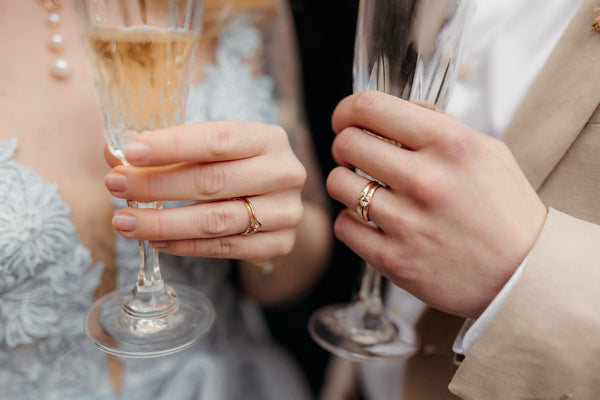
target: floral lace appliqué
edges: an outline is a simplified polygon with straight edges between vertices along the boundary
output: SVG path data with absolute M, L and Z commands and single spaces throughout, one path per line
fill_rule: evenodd
M 273 124 L 280 124 L 280 119 L 278 109 L 274 100 L 274 82 L 272 78 L 265 75 L 255 76 L 249 64 L 251 57 L 263 46 L 259 30 L 249 22 L 247 18 L 241 18 L 222 35 L 217 51 L 214 65 L 209 65 L 205 67 L 206 78 L 203 82 L 190 88 L 190 96 L 187 109 L 187 122 L 193 122 L 211 120 L 255 121 Z
M 71 320 L 77 319 L 79 326 L 75 332 L 80 333 L 82 313 L 92 302 L 94 290 L 98 282 L 101 267 L 89 270 L 92 263 L 90 252 L 80 243 L 70 216 L 70 209 L 61 198 L 56 186 L 47 183 L 40 175 L 11 160 L 18 144 L 15 139 L 0 142 L 0 343 L 4 342 L 10 348 L 31 342 L 35 339 L 66 331 L 65 327 L 73 327 Z

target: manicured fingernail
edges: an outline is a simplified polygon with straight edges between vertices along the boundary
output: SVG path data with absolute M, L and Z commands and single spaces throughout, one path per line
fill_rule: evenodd
M 125 183 L 126 179 L 124 175 L 118 173 L 110 172 L 105 177 L 105 184 L 109 191 L 114 192 L 121 192 L 125 191 Z
M 151 247 L 156 248 L 164 248 L 168 246 L 168 242 L 166 241 L 151 241 L 150 243 Z
M 124 150 L 125 156 L 128 161 L 132 163 L 140 163 L 147 159 L 150 154 L 150 150 L 151 150 L 149 146 L 143 143 L 135 142 L 131 142 L 126 145 Z
M 112 222 L 115 229 L 121 231 L 131 231 L 135 230 L 136 226 L 136 220 L 134 216 L 127 214 L 119 214 L 114 217 Z

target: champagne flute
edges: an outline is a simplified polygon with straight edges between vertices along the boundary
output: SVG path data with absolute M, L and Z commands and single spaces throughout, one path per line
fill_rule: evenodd
M 355 93 L 367 90 L 379 90 L 436 109 L 443 109 L 446 105 L 459 72 L 465 30 L 473 7 L 472 0 L 360 0 L 354 53 L 353 76 Z M 357 361 L 372 361 L 408 358 L 417 351 L 420 341 L 412 325 L 396 315 L 385 310 L 381 296 L 381 275 L 365 262 L 364 271 L 356 300 L 348 304 L 339 304 L 327 306 L 316 311 L 309 320 L 309 331 L 314 340 L 327 350 L 341 357 Z M 370 179 L 374 179 L 360 171 L 356 171 Z
M 125 144 L 139 132 L 183 124 L 188 93 L 191 66 L 200 37 L 204 8 L 204 0 L 75 0 L 82 22 L 83 36 L 90 58 L 103 120 L 105 136 L 111 153 L 127 165 L 123 150 Z M 157 251 L 146 241 L 139 241 L 140 269 L 134 286 L 113 291 L 97 301 L 88 312 L 84 326 L 87 336 L 103 351 L 120 356 L 141 358 L 167 355 L 184 349 L 192 345 L 208 333 L 214 321 L 214 310 L 212 304 L 202 293 L 182 285 L 166 285 L 161 276 Z M 128 201 L 129 207 L 139 207 L 136 201 Z M 153 207 L 162 208 L 163 202 L 154 202 Z

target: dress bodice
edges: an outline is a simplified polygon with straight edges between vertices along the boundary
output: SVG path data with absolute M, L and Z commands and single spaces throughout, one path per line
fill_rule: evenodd
M 50 398 L 51 392 L 43 394 L 48 386 L 61 385 L 76 392 L 81 389 L 79 381 L 98 374 L 98 369 L 105 368 L 103 357 L 95 352 L 81 339 L 83 317 L 92 303 L 95 289 L 98 284 L 102 268 L 101 264 L 93 265 L 90 251 L 81 244 L 70 218 L 70 209 L 61 198 L 55 185 L 49 184 L 39 175 L 13 161 L 12 157 L 17 148 L 17 139 L 0 142 L 0 385 L 7 398 L 34 398 Z M 77 369 L 78 364 L 88 366 L 84 369 Z
M 0 399 L 116 399 L 108 374 L 105 354 L 94 347 L 83 335 L 83 318 L 94 300 L 94 292 L 99 282 L 103 265 L 92 261 L 91 253 L 80 241 L 70 217 L 70 208 L 62 199 L 56 187 L 34 171 L 12 160 L 19 144 L 16 138 L 0 142 Z M 161 266 L 166 282 L 183 282 L 202 291 L 213 301 L 217 315 L 214 327 L 208 337 L 192 348 L 174 355 L 146 361 L 125 360 L 122 399 L 266 399 L 278 391 L 262 369 L 275 368 L 274 373 L 290 372 L 288 365 L 272 347 L 254 342 L 245 324 L 238 293 L 230 282 L 230 262 L 226 260 L 187 258 L 161 254 Z M 259 31 L 245 19 L 241 19 L 220 38 L 214 64 L 205 67 L 206 80 L 191 88 L 187 114 L 188 122 L 203 120 L 250 120 L 278 124 L 279 119 L 273 93 L 274 83 L 269 76 L 254 76 L 246 61 L 262 43 Z M 137 241 L 118 236 L 115 251 L 119 272 L 118 285 L 132 285 L 139 266 Z M 115 199 L 116 208 L 127 206 L 124 201 Z M 285 385 L 289 377 L 278 381 L 286 386 L 297 384 L 293 381 Z M 299 385 L 296 389 L 301 399 L 303 391 Z

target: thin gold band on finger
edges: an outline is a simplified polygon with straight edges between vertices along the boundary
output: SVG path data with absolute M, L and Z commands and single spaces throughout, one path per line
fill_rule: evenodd
M 415 104 L 433 111 L 444 113 L 444 110 L 443 110 L 435 104 L 429 102 L 417 100 L 410 100 L 411 103 Z
M 383 136 L 376 134 L 366 129 L 362 128 L 362 131 L 367 134 L 371 136 L 375 137 L 384 141 L 388 143 L 393 144 L 399 147 L 403 147 L 403 145 L 401 143 Z
M 248 212 L 249 221 L 247 227 L 245 231 L 240 234 L 243 236 L 247 236 L 257 232 L 261 229 L 262 225 L 257 218 L 251 203 L 248 199 L 244 197 L 243 197 L 233 199 L 235 200 L 241 200 L 244 204 Z
M 381 185 L 376 180 L 372 180 L 366 184 L 362 190 L 359 196 L 356 209 L 357 215 L 365 221 L 370 222 L 368 214 L 369 208 L 370 203 L 375 192 Z
M 388 143 L 393 144 L 404 149 L 406 147 L 398 141 L 394 140 L 378 134 L 364 128 L 362 128 L 362 131 L 367 134 L 382 140 Z M 430 110 L 442 113 L 444 113 L 444 110 L 440 108 L 436 105 L 428 102 L 416 100 L 410 100 L 410 102 L 417 105 Z

